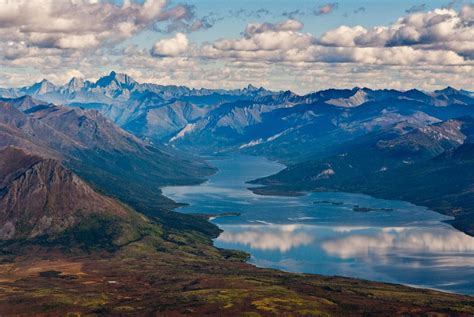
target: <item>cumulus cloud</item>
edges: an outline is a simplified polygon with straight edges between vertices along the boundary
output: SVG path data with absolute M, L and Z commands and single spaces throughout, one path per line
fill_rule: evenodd
M 4 1 L 0 7 L 0 39 L 17 43 L 24 43 L 28 46 L 43 48 L 74 49 L 84 49 L 95 48 L 108 43 L 113 43 L 130 37 L 140 31 L 160 21 L 173 20 L 187 20 L 191 19 L 190 7 L 185 5 L 169 6 L 168 0 L 146 0 L 141 4 L 125 0 L 122 6 L 107 2 L 80 0 L 48 1 L 32 0 Z
M 254 23 L 248 24 L 241 38 L 235 39 L 220 39 L 211 44 L 204 45 L 198 52 L 196 56 L 214 59 L 229 59 L 239 61 L 255 61 L 275 63 L 287 62 L 326 63 L 349 63 L 399 65 L 419 64 L 426 63 L 449 65 L 459 65 L 465 63 L 465 58 L 451 47 L 463 43 L 451 42 L 443 46 L 441 42 L 437 43 L 438 47 L 419 47 L 408 45 L 393 45 L 388 27 L 378 27 L 368 30 L 361 26 L 350 27 L 342 26 L 327 32 L 319 38 L 307 33 L 302 32 L 303 24 L 296 20 L 287 20 L 279 23 Z
M 408 46 L 424 50 L 450 51 L 468 59 L 474 59 L 474 5 L 465 5 L 458 11 L 451 9 L 437 9 L 427 12 L 417 12 L 401 18 L 388 27 L 380 26 L 369 29 L 359 26 L 352 27 L 342 26 L 329 31 L 322 35 L 320 42 L 322 45 L 333 46 L 356 47 L 395 47 Z
M 225 39 L 219 40 L 210 45 L 206 45 L 202 48 L 201 52 L 203 56 L 211 58 L 228 57 L 234 56 L 238 58 L 240 56 L 245 60 L 245 56 L 253 57 L 258 57 L 264 51 L 272 52 L 279 51 L 288 51 L 295 47 L 306 47 L 310 45 L 313 39 L 312 35 L 298 32 L 304 26 L 301 22 L 294 20 L 288 20 L 276 24 L 266 23 L 252 23 L 247 25 L 243 37 L 239 39 Z
M 29 84 L 33 78 L 43 78 L 60 81 L 72 65 L 82 65 L 77 69 L 90 79 L 113 68 L 125 72 L 134 72 L 138 80 L 166 84 L 177 84 L 195 87 L 228 88 L 242 87 L 250 83 L 280 90 L 292 89 L 301 93 L 316 89 L 352 87 L 356 84 L 374 88 L 390 87 L 400 89 L 418 88 L 430 90 L 450 85 L 474 90 L 469 80 L 474 72 L 473 47 L 474 10 L 472 5 L 466 5 L 456 10 L 447 8 L 409 14 L 390 24 L 370 28 L 359 26 L 343 26 L 330 30 L 318 37 L 306 32 L 302 23 L 293 18 L 276 23 L 250 23 L 244 27 L 240 36 L 199 44 L 192 44 L 185 33 L 206 27 L 200 26 L 192 6 L 180 5 L 171 6 L 167 1 L 125 1 L 121 7 L 109 2 L 77 0 L 59 1 L 56 7 L 49 5 L 39 6 L 40 0 L 31 0 L 0 7 L 0 66 L 3 72 L 0 86 L 11 86 L 18 83 Z M 116 45 L 145 29 L 156 30 L 159 22 L 163 32 L 176 33 L 145 48 L 129 44 L 124 50 Z M 22 72 L 15 73 L 14 67 L 37 70 L 32 76 L 24 76 Z M 210 25 L 218 18 L 209 14 Z M 36 3 L 38 11 L 34 11 Z
M 318 16 L 321 15 L 326 15 L 331 13 L 338 8 L 339 4 L 336 2 L 334 3 L 328 3 L 320 6 L 316 9 L 314 10 L 313 14 Z
M 285 62 L 300 63 L 352 63 L 382 65 L 419 65 L 423 64 L 452 65 L 471 65 L 474 58 L 474 14 L 473 6 L 465 5 L 458 11 L 451 9 L 436 9 L 432 11 L 414 13 L 401 18 L 389 26 L 378 26 L 370 29 L 360 26 L 342 26 L 328 31 L 318 38 L 302 31 L 303 23 L 292 19 L 276 23 L 252 23 L 248 24 L 241 38 L 233 39 L 221 39 L 203 46 L 192 54 L 196 57 L 212 59 L 226 59 L 235 61 L 281 63 Z
M 287 20 L 275 24 L 269 23 L 252 23 L 248 24 L 245 30 L 245 34 L 247 37 L 258 33 L 270 32 L 293 31 L 299 31 L 303 28 L 303 24 L 300 21 L 292 19 Z
M 177 33 L 173 38 L 162 39 L 155 43 L 153 47 L 151 52 L 153 56 L 162 56 L 160 57 L 169 56 L 177 56 L 187 51 L 189 44 L 188 38 L 185 34 L 181 33 Z
M 368 29 L 361 26 L 342 26 L 329 31 L 318 38 L 303 31 L 305 25 L 294 19 L 290 19 L 276 23 L 249 23 L 244 30 L 241 37 L 220 39 L 200 46 L 188 44 L 181 49 L 173 51 L 173 57 L 195 62 L 200 71 L 186 77 L 191 81 L 215 85 L 203 78 L 205 73 L 233 85 L 248 82 L 251 77 L 268 83 L 268 75 L 273 79 L 269 82 L 273 88 L 287 89 L 289 77 L 299 80 L 298 89 L 312 90 L 312 87 L 351 87 L 357 82 L 375 88 L 387 86 L 400 89 L 416 87 L 427 89 L 433 89 L 448 85 L 465 86 L 465 78 L 470 76 L 474 64 L 470 56 L 473 40 L 472 6 L 464 6 L 458 11 L 451 9 L 438 9 L 427 12 L 419 12 L 405 16 L 388 26 L 379 26 Z M 154 55 L 171 55 L 160 53 L 156 49 Z M 375 79 L 385 77 L 384 83 Z M 215 71 L 220 67 L 226 71 Z M 218 65 L 215 69 L 209 65 Z M 199 76 L 202 80 L 196 81 Z

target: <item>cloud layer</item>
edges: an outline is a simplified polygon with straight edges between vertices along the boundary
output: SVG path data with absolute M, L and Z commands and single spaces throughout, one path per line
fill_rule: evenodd
M 90 0 L 43 1 L 37 0 L 17 0 L 4 2 L 0 7 L 0 35 L 2 39 L 23 44 L 28 47 L 67 49 L 81 49 L 92 48 L 111 43 L 128 38 L 154 23 L 167 20 L 189 19 L 189 8 L 184 5 L 169 7 L 167 0 L 145 0 L 143 4 L 127 1 L 121 6 L 106 2 L 101 2 Z
M 359 26 L 350 27 L 344 25 L 326 32 L 321 37 L 317 38 L 310 34 L 302 32 L 303 27 L 302 23 L 296 20 L 287 20 L 276 24 L 264 23 L 256 23 L 248 25 L 242 37 L 237 39 L 222 39 L 204 46 L 197 53 L 199 57 L 218 59 L 229 59 L 243 61 L 279 62 L 334 63 L 356 63 L 363 64 L 396 65 L 431 64 L 442 65 L 471 65 L 474 58 L 474 6 L 466 5 L 458 12 L 453 9 L 438 9 L 424 13 L 418 12 L 399 19 L 390 26 L 380 26 L 369 29 Z
M 5 44 L 0 47 L 0 64 L 5 70 L 0 86 L 10 86 L 31 81 L 32 75 L 14 69 L 35 69 L 38 76 L 60 81 L 69 72 L 81 73 L 88 77 L 97 77 L 100 69 L 107 73 L 111 68 L 136 74 L 137 80 L 157 82 L 163 84 L 234 88 L 249 84 L 264 85 L 273 89 L 291 89 L 301 92 L 331 87 L 350 87 L 361 85 L 375 88 L 388 87 L 400 89 L 412 88 L 433 89 L 448 85 L 474 89 L 467 78 L 471 78 L 474 70 L 474 5 L 465 5 L 458 10 L 451 8 L 442 8 L 424 12 L 425 6 L 409 8 L 406 15 L 389 24 L 372 27 L 344 25 L 328 30 L 319 36 L 306 32 L 303 22 L 292 18 L 279 22 L 252 22 L 243 27 L 241 36 L 216 39 L 209 42 L 193 42 L 187 33 L 211 28 L 216 18 L 196 18 L 196 7 L 185 4 L 172 5 L 166 0 L 124 1 L 122 5 L 92 0 L 69 0 L 61 1 L 20 0 L 4 2 L 0 8 L 0 40 Z M 154 34 L 171 33 L 149 43 L 148 47 L 138 46 L 131 41 L 145 31 Z M 342 5 L 335 3 L 328 3 L 306 13 L 320 15 L 329 14 Z M 253 15 L 251 19 L 269 18 L 269 12 Z

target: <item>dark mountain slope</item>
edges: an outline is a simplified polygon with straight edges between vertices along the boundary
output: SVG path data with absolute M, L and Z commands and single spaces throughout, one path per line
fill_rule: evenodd
M 436 211 L 456 217 L 452 225 L 474 236 L 474 147 L 472 141 L 472 125 L 474 121 L 471 117 L 465 117 L 457 120 L 453 120 L 417 129 L 398 136 L 392 130 L 391 137 L 371 136 L 364 137 L 368 142 L 360 140 L 355 144 L 362 144 L 361 148 L 322 159 L 300 163 L 289 167 L 277 174 L 254 182 L 268 186 L 255 190 L 260 193 L 315 190 L 320 191 L 340 191 L 364 193 L 383 198 L 405 200 L 420 205 L 426 206 Z
M 0 174 L 1 178 L 0 189 L 0 240 L 55 239 L 80 226 L 88 226 L 92 222 L 99 220 L 108 222 L 107 230 L 117 230 L 121 232 L 110 232 L 110 244 L 117 241 L 134 232 L 128 223 L 135 222 L 138 227 L 148 222 L 144 217 L 140 218 L 137 214 L 114 199 L 102 195 L 96 192 L 76 175 L 61 165 L 58 161 L 29 154 L 18 148 L 9 147 L 0 151 Z
M 158 187 L 168 185 L 202 182 L 202 177 L 214 171 L 201 161 L 178 153 L 174 150 L 152 145 L 137 138 L 119 128 L 96 112 L 97 111 L 41 104 L 33 104 L 22 112 L 14 107 L 15 102 L 0 103 L 0 147 L 14 145 L 48 157 L 54 157 L 105 193 L 118 198 L 145 212 L 157 212 L 166 210 L 175 204 L 170 200 L 162 196 Z
M 312 157 L 322 158 L 335 153 L 337 148 L 342 144 L 353 141 L 359 137 L 372 132 L 385 129 L 397 123 L 405 122 L 418 127 L 471 114 L 474 99 L 456 90 L 441 107 L 437 98 L 445 95 L 415 91 L 376 91 L 364 89 L 354 90 L 334 90 L 318 92 L 304 96 L 292 96 L 278 100 L 275 96 L 255 100 L 237 101 L 222 105 L 193 122 L 192 127 L 187 127 L 171 140 L 174 145 L 188 150 L 209 152 L 220 151 L 241 151 L 246 153 L 266 156 L 290 163 L 300 162 Z M 464 97 L 463 102 L 451 98 Z

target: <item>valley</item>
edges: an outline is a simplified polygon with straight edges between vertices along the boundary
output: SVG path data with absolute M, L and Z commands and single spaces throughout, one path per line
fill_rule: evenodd
M 0 317 L 91 317 L 114 316 L 347 317 L 474 317 L 474 0 L 395 1 L 311 0 L 283 1 L 149 0 L 0 0 Z
M 136 315 L 159 314 L 174 316 L 194 314 L 229 315 L 345 315 L 349 310 L 355 315 L 424 315 L 428 314 L 469 315 L 474 312 L 470 257 L 474 251 L 472 222 L 472 120 L 473 93 L 449 88 L 430 92 L 415 90 L 332 89 L 301 95 L 288 91 L 272 91 L 250 85 L 242 89 L 201 89 L 140 83 L 125 74 L 113 72 L 94 81 L 74 78 L 62 86 L 44 80 L 30 86 L 0 89 L 0 204 L 2 211 L 0 231 L 0 314 L 43 314 Z M 404 286 L 400 284 L 464 294 L 460 295 Z

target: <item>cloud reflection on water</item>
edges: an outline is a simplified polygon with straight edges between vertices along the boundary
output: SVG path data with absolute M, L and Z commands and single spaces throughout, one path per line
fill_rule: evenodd
M 277 250 L 281 252 L 286 252 L 293 248 L 300 246 L 307 245 L 314 241 L 314 237 L 304 232 L 299 232 L 300 225 L 275 225 L 271 224 L 262 226 L 258 225 L 240 226 L 241 230 L 237 231 L 225 231 L 218 237 L 218 241 L 229 243 L 234 243 L 246 245 L 254 249 L 263 250 Z
M 459 253 L 474 252 L 474 238 L 463 233 L 453 230 L 446 230 L 446 228 L 396 228 L 396 230 L 383 230 L 375 234 L 356 234 L 344 237 L 328 240 L 322 243 L 322 249 L 329 254 L 344 259 L 357 257 L 362 258 L 380 256 L 404 250 L 401 254 L 412 253 Z M 441 260 L 438 264 L 442 265 Z

